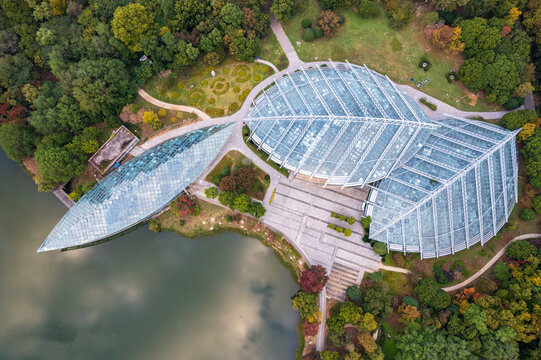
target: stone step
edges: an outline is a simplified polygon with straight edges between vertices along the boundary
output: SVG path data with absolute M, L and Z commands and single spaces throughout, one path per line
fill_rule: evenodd
M 358 285 L 357 279 L 358 281 L 359 271 L 355 268 L 349 267 L 343 264 L 338 263 L 334 262 L 333 266 L 329 275 L 329 279 L 327 283 L 327 297 L 343 301 L 345 300 L 345 294 L 346 290 L 349 286 Z

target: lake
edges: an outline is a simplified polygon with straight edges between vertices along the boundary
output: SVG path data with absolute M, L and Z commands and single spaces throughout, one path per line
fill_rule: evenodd
M 143 227 L 122 237 L 97 246 L 62 253 L 57 251 L 37 254 L 36 249 L 67 210 L 51 193 L 38 193 L 36 184 L 17 165 L 0 152 L 0 359 L 146 359 L 166 360 L 171 359 L 293 359 L 297 343 L 295 327 L 298 315 L 291 306 L 290 297 L 298 289 L 288 270 L 279 263 L 271 249 L 265 247 L 257 240 L 234 233 L 224 233 L 210 237 L 189 239 L 170 233 L 153 233 Z

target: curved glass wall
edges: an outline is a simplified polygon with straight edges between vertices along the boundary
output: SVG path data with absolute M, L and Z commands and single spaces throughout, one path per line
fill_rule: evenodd
M 383 178 L 396 166 L 407 161 L 424 143 L 436 125 L 429 120 L 417 104 L 387 78 L 364 67 L 341 63 L 331 66 L 298 71 L 279 80 L 255 100 L 253 108 L 246 120 L 251 132 L 251 140 L 269 154 L 270 158 L 295 173 L 327 179 L 326 185 L 358 186 Z
M 38 252 L 60 249 L 89 243 L 109 237 L 145 220 L 165 207 L 189 185 L 214 159 L 231 133 L 233 127 L 230 123 L 201 129 L 168 141 L 150 149 L 121 166 L 97 184 L 72 207 L 54 228 L 39 249 Z
M 442 126 L 433 131 L 422 148 L 404 165 L 390 173 L 388 177 L 371 186 L 366 212 L 372 219 L 370 237 L 386 243 L 391 251 L 420 252 L 423 258 L 447 255 L 466 248 L 478 242 L 484 243 L 496 234 L 506 222 L 517 200 L 517 178 L 518 174 L 515 136 L 518 131 L 512 132 L 488 123 L 456 118 L 449 118 L 437 122 Z

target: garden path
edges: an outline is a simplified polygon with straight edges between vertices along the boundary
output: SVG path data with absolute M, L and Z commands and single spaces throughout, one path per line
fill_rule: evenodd
M 210 119 L 210 116 L 204 112 L 194 107 L 182 105 L 173 104 L 164 102 L 157 99 L 153 97 L 145 91 L 139 88 L 138 93 L 142 98 L 151 103 L 162 108 L 171 110 L 188 112 L 197 114 L 202 120 Z
M 271 28 L 276 37 L 279 42 L 289 61 L 290 67 L 298 65 L 303 63 L 298 56 L 294 48 L 282 27 L 278 22 L 273 14 L 271 12 L 270 16 L 271 22 Z
M 541 238 L 541 234 L 524 234 L 516 237 L 509 242 L 505 247 L 500 250 L 493 256 L 491 260 L 486 263 L 481 269 L 472 276 L 460 283 L 455 285 L 443 288 L 444 291 L 451 292 L 462 288 L 471 283 L 481 276 L 485 272 L 495 264 L 504 253 L 507 246 L 514 242 L 518 240 L 524 240 L 528 239 Z
M 277 67 L 272 63 L 269 61 L 261 59 L 256 59 L 255 62 L 261 63 L 266 65 L 270 67 L 274 70 L 274 73 L 278 73 L 279 71 Z

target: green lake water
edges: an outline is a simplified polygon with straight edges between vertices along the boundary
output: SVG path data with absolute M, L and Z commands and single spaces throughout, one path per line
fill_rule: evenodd
M 42 241 L 67 210 L 51 193 L 39 193 L 31 179 L 0 150 L 0 360 L 67 359 L 192 360 L 293 359 L 297 341 L 295 327 L 298 316 L 291 306 L 290 297 L 297 288 L 289 273 L 278 261 L 270 249 L 266 248 L 257 240 L 231 233 L 190 240 L 171 233 L 152 233 L 144 227 L 115 240 L 94 247 L 68 252 L 35 253 Z

